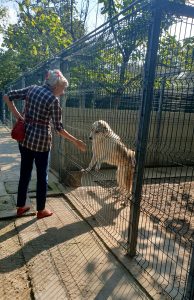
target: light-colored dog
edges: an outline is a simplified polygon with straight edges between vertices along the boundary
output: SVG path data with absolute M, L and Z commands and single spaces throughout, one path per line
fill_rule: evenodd
M 135 163 L 135 152 L 132 150 L 127 148 L 122 142 L 120 138 L 111 128 L 108 123 L 102 120 L 100 120 L 93 123 L 91 132 L 89 137 L 92 141 L 92 148 L 93 156 L 90 163 L 88 167 L 85 171 L 90 171 L 95 165 L 95 170 L 99 170 L 102 163 L 106 163 L 112 165 L 117 166 L 117 170 L 116 175 L 117 182 L 120 192 L 128 197 L 130 195 L 132 187 L 133 178 Z

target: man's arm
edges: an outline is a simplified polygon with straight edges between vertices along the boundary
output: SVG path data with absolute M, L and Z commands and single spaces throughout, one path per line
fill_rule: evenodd
M 86 145 L 83 141 L 76 138 L 68 132 L 66 130 L 62 129 L 59 131 L 57 131 L 59 135 L 60 135 L 64 138 L 68 140 L 74 144 L 78 149 L 84 152 L 86 151 Z
M 15 106 L 13 101 L 10 101 L 9 97 L 7 96 L 9 95 L 5 95 L 4 94 L 3 99 L 7 105 L 9 109 L 13 114 L 16 119 L 20 119 L 24 120 L 24 119 L 23 117 L 17 109 L 16 106 Z
M 73 143 L 79 150 L 85 152 L 86 150 L 86 145 L 83 141 L 78 139 L 72 135 L 67 131 L 63 128 L 62 119 L 62 110 L 59 103 L 59 99 L 57 98 L 56 97 L 52 104 L 51 109 L 51 116 L 53 123 L 55 131 L 61 136 L 66 139 Z

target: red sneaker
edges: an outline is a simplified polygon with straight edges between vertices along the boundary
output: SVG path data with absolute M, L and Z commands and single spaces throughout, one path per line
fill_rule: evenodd
M 29 206 L 26 206 L 22 207 L 18 207 L 17 210 L 17 216 L 21 216 L 26 213 L 26 212 L 30 210 L 30 207 Z
M 39 211 L 37 213 L 37 219 L 41 219 L 47 217 L 52 216 L 53 212 L 52 212 L 49 210 L 45 210 L 47 209 Z

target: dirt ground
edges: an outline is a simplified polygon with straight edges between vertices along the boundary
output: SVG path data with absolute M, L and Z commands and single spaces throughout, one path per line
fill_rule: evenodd
M 145 184 L 143 185 L 142 194 L 141 206 L 142 212 L 148 214 L 151 220 L 155 223 L 160 223 L 169 231 L 180 236 L 182 238 L 187 242 L 194 242 L 194 181 L 183 181 L 179 178 L 169 178 L 167 183 L 165 179 L 157 180 L 145 180 Z M 114 190 L 119 191 L 115 188 L 117 185 L 115 180 L 105 180 L 103 181 L 96 181 L 97 184 L 105 188 L 105 189 L 109 189 L 109 193 L 114 195 Z M 123 196 L 123 200 L 129 203 L 129 201 Z M 118 201 L 116 207 L 118 210 Z M 120 200 L 121 198 L 119 195 L 118 197 Z
M 148 185 L 150 184 L 145 185 L 143 191 L 143 197 L 142 206 L 150 215 L 151 220 L 155 223 L 163 223 L 163 226 L 167 228 L 167 230 L 172 232 L 178 235 L 186 241 L 194 242 L 194 181 L 182 182 L 175 182 L 179 180 L 176 180 L 172 183 L 159 183 Z
M 188 275 L 189 261 L 192 244 L 194 240 L 194 181 L 185 181 L 189 178 L 174 177 L 170 178 L 164 178 L 157 179 L 149 178 L 144 181 L 142 193 L 141 208 L 139 227 L 138 247 L 139 263 L 145 269 L 148 267 L 149 272 L 154 278 L 158 278 L 162 286 L 172 295 L 173 299 L 181 299 L 184 292 L 186 279 Z M 126 248 L 128 235 L 130 208 L 130 201 L 126 207 L 121 207 L 120 202 L 121 198 L 118 194 L 116 182 L 113 175 L 110 180 L 110 176 L 104 176 L 95 173 L 93 184 L 91 184 L 91 180 L 85 181 L 88 186 L 78 188 L 71 192 L 70 197 L 76 207 L 81 204 L 88 209 L 99 224 L 99 228 L 103 228 L 111 238 L 117 240 L 122 247 Z M 170 265 L 172 270 L 167 271 Z

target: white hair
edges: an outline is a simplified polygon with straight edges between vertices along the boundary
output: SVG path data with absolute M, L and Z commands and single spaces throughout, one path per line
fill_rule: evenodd
M 52 70 L 49 70 L 46 75 L 45 80 L 45 84 L 50 85 L 48 86 L 53 87 L 59 84 L 59 85 L 64 84 L 68 87 L 69 84 L 67 79 L 64 76 L 60 70 L 56 69 Z

